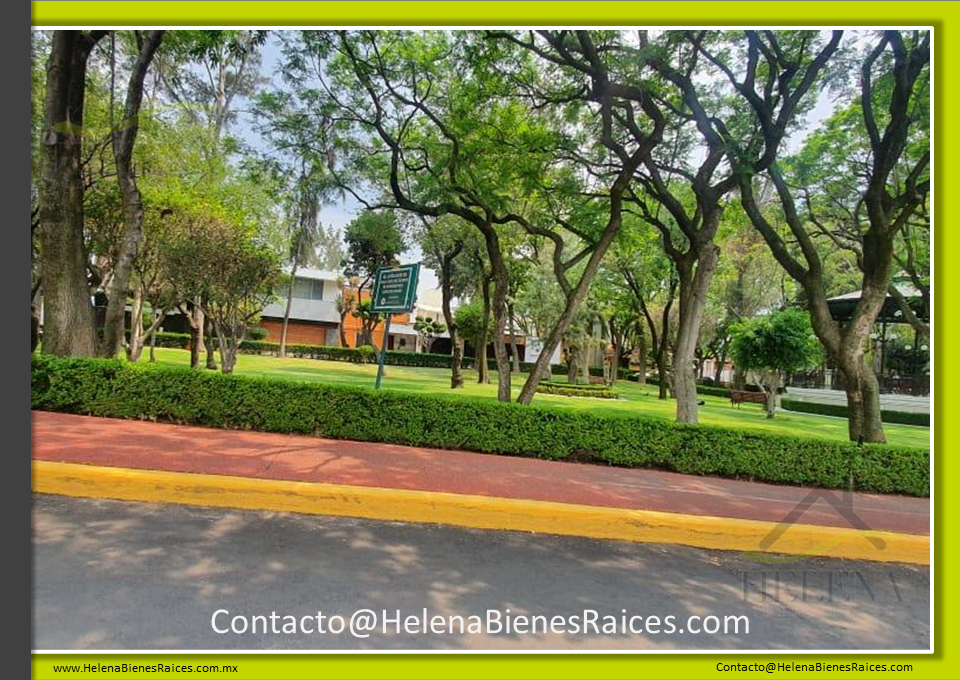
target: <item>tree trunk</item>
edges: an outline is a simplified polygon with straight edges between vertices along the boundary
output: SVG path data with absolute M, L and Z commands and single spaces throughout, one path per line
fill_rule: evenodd
M 341 346 L 343 348 L 349 347 L 349 345 L 346 334 L 345 321 L 350 312 L 348 299 L 345 294 L 341 291 L 341 297 L 343 308 L 340 314 L 339 335 Z
M 299 263 L 299 259 L 296 255 L 293 259 L 291 275 L 284 315 L 279 346 L 279 358 L 285 358 L 287 336 L 289 320 L 291 312 L 293 295 L 296 275 Z M 343 340 L 343 328 L 341 319 L 341 340 Z M 300 252 L 298 247 L 297 252 Z
M 670 377 L 665 354 L 662 347 L 656 359 L 658 374 L 658 399 L 665 400 L 669 398 L 670 384 Z
M 129 337 L 127 341 L 126 352 L 129 361 L 134 362 L 138 361 L 142 353 L 144 332 L 143 323 L 143 294 L 141 286 L 137 286 L 134 292 L 134 296 L 131 308 Z
M 502 261 L 493 268 L 495 273 L 493 302 L 494 332 L 494 350 L 498 376 L 498 401 L 505 402 L 511 401 L 511 379 L 512 375 L 509 355 L 505 340 L 506 333 L 507 313 L 508 273 Z
M 150 31 L 141 46 L 130 76 L 124 110 L 124 119 L 113 133 L 113 148 L 119 185 L 124 225 L 117 256 L 107 293 L 108 303 L 103 335 L 99 349 L 100 356 L 112 358 L 119 352 L 122 343 L 126 302 L 129 293 L 131 276 L 143 236 L 143 208 L 142 199 L 133 170 L 132 155 L 139 125 L 138 121 L 146 73 L 163 36 L 164 31 Z
M 778 396 L 776 388 L 765 388 L 765 396 L 766 400 L 765 405 L 766 417 L 769 419 L 775 419 L 776 410 L 778 405 Z
M 582 351 L 579 345 L 573 344 L 567 346 L 568 357 L 567 384 L 577 384 L 581 368 L 581 361 Z
M 588 291 L 602 260 L 619 230 L 622 223 L 622 194 L 626 187 L 627 177 L 622 182 L 618 179 L 610 191 L 610 216 L 604 230 L 595 246 L 576 286 L 567 294 L 565 307 L 554 327 L 545 341 L 542 351 L 534 367 L 522 388 L 517 401 L 522 404 L 531 403 L 542 375 L 545 371 L 549 370 L 550 359 L 570 325 Z
M 237 337 L 235 328 L 230 328 L 229 333 L 225 332 L 226 330 L 223 325 L 214 320 L 213 325 L 216 334 L 221 362 L 220 368 L 224 375 L 231 375 L 236 364 L 239 344 L 242 339 Z
M 520 373 L 521 369 L 519 353 L 517 346 L 517 338 L 515 332 L 515 322 L 514 309 L 512 304 L 508 304 L 508 317 L 510 329 L 510 340 L 511 356 L 513 368 L 512 369 L 514 373 Z
M 851 350 L 843 344 L 841 348 L 841 354 L 838 358 L 838 364 L 844 376 L 848 410 L 848 433 L 851 441 L 869 443 L 885 443 L 885 436 L 882 424 L 878 382 L 876 376 L 862 354 Z
M 863 409 L 863 434 L 865 442 L 876 443 L 886 443 L 882 420 L 879 385 L 876 375 L 868 366 L 864 365 L 861 368 L 860 384 L 861 388 L 861 401 Z
M 83 190 L 81 174 L 81 139 L 87 61 L 91 50 L 105 32 L 61 30 L 54 32 L 48 61 L 44 107 L 44 127 L 41 151 L 41 179 L 39 189 L 39 221 L 40 272 L 44 288 L 43 352 L 63 356 L 95 356 L 97 347 L 94 312 L 87 283 L 87 261 L 84 243 Z
M 40 311 L 41 303 L 35 298 L 31 303 L 31 354 L 35 351 L 40 341 Z
M 646 355 L 646 335 L 643 331 L 642 326 L 638 326 L 637 348 L 638 350 L 638 384 L 642 385 L 646 383 L 647 358 Z
M 205 339 L 206 315 L 198 303 L 193 310 L 193 318 L 198 331 L 197 336 L 197 341 L 198 353 L 205 353 L 207 350 Z M 199 357 L 196 364 L 191 366 L 193 368 L 199 368 Z
M 217 370 L 218 367 L 216 362 L 213 338 L 213 328 L 208 317 L 204 325 L 206 339 L 205 343 L 206 357 L 206 368 L 210 370 Z
M 670 313 L 674 300 L 676 289 L 676 280 L 671 278 L 668 297 L 664 305 L 661 317 L 662 330 L 659 334 L 653 317 L 645 302 L 641 297 L 637 297 L 637 301 L 646 319 L 651 338 L 651 347 L 658 374 L 658 399 L 665 400 L 669 397 L 670 379 L 668 372 L 666 351 L 670 334 Z
M 462 370 L 463 352 L 463 345 L 452 309 L 453 288 L 452 275 L 453 275 L 452 262 L 462 249 L 462 244 L 458 244 L 453 250 L 440 257 L 441 269 L 441 282 L 442 310 L 450 338 L 452 347 L 451 380 L 451 389 L 463 388 L 464 383 Z
M 489 384 L 489 369 L 487 357 L 488 353 L 487 349 L 489 336 L 489 323 L 491 303 L 490 294 L 490 290 L 491 278 L 483 274 L 481 283 L 482 297 L 483 320 L 481 328 L 481 336 L 477 338 L 476 358 L 478 373 L 478 383 L 483 384 Z
M 725 343 L 718 358 L 716 358 L 716 364 L 713 377 L 715 385 L 721 385 L 723 372 L 728 354 L 728 343 Z
M 151 363 L 155 363 L 155 347 L 156 333 L 160 325 L 166 317 L 166 309 L 158 312 L 154 308 L 153 317 L 150 327 L 143 333 L 142 332 L 138 349 L 136 353 L 137 359 L 141 354 L 145 343 L 145 339 L 149 337 L 150 347 L 150 351 L 149 358 Z
M 187 309 L 181 308 L 181 312 L 188 321 L 190 337 L 190 368 L 199 370 L 201 353 L 205 351 L 205 346 L 203 341 L 204 331 L 204 314 L 195 300 Z
M 682 423 L 697 424 L 697 404 L 695 354 L 698 344 L 700 326 L 707 299 L 708 288 L 718 261 L 719 249 L 711 242 L 704 243 L 697 259 L 695 271 L 680 271 L 679 315 L 673 362 L 673 389 L 677 402 L 676 421 Z
M 451 380 L 451 389 L 463 388 L 464 384 L 464 379 L 462 370 L 463 356 L 464 351 L 463 342 L 455 325 L 450 332 L 450 337 L 452 345 Z
M 765 398 L 764 408 L 768 419 L 774 419 L 776 412 L 780 405 L 780 401 L 779 390 L 782 383 L 779 373 L 768 372 L 758 377 L 758 383 L 763 391 Z
M 476 351 L 476 357 L 475 361 L 477 366 L 478 374 L 478 384 L 490 384 L 489 373 L 487 344 L 479 339 L 477 339 L 479 346 Z

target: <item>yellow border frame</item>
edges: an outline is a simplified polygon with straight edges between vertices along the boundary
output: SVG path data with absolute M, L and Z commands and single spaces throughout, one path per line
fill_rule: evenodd
M 944 111 L 960 111 L 960 88 L 943 87 L 960 73 L 960 9 L 952 2 L 752 2 L 738 1 L 716 2 L 421 2 L 260 2 L 208 2 L 78 1 L 40 0 L 32 3 L 32 25 L 223 25 L 291 26 L 300 25 L 542 25 L 545 20 L 551 25 L 748 25 L 752 24 L 895 25 L 931 25 L 935 31 L 935 313 L 936 385 L 934 470 L 935 568 L 934 655 L 676 655 L 634 656 L 600 655 L 478 655 L 464 656 L 370 655 L 366 656 L 254 655 L 185 655 L 165 658 L 178 663 L 235 663 L 240 673 L 207 677 L 256 678 L 529 678 L 738 677 L 743 674 L 717 672 L 717 662 L 832 663 L 911 663 L 914 670 L 899 677 L 960 678 L 960 648 L 947 642 L 955 637 L 960 624 L 949 620 L 960 613 L 960 590 L 945 579 L 946 567 L 958 560 L 957 527 L 959 494 L 946 495 L 946 479 L 957 479 L 960 457 L 951 446 L 960 423 L 944 419 L 944 385 L 960 385 L 957 360 L 944 351 L 944 339 L 956 337 L 960 322 L 944 315 L 944 299 L 960 293 L 958 272 L 944 269 L 943 263 L 960 257 L 960 230 L 948 230 L 948 218 L 959 214 L 960 191 L 944 192 L 944 187 L 956 185 L 960 172 L 943 161 L 960 157 L 958 133 L 945 123 Z M 163 658 L 116 655 L 35 655 L 32 674 L 37 678 L 55 678 L 53 663 L 149 663 Z M 795 672 L 765 673 L 766 677 L 844 678 L 892 674 L 836 672 L 813 673 Z M 206 677 L 202 674 L 149 674 L 155 678 Z M 123 673 L 97 677 L 135 677 Z

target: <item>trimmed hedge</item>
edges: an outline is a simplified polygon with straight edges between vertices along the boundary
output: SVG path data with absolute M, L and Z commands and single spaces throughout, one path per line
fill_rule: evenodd
M 846 405 L 834 404 L 824 404 L 783 398 L 780 405 L 786 410 L 832 416 L 843 418 L 848 418 L 848 410 Z M 881 422 L 930 427 L 930 415 L 926 413 L 920 413 L 886 410 L 881 410 Z
M 155 335 L 155 345 L 158 347 L 165 347 L 186 349 L 189 345 L 190 339 L 190 335 L 186 333 L 158 332 Z
M 341 361 L 355 363 L 369 362 L 357 348 L 308 344 L 288 344 L 285 350 L 288 356 L 330 361 Z M 452 356 L 444 354 L 417 353 L 388 350 L 386 364 L 391 365 L 438 368 L 452 368 Z M 278 356 L 279 352 L 279 343 L 253 340 L 244 340 L 240 345 L 240 353 Z M 156 333 L 156 346 L 185 349 L 189 347 L 190 335 L 183 333 L 164 333 Z M 554 364 L 551 368 L 552 374 L 563 375 L 568 374 L 568 366 Z M 476 364 L 474 357 L 463 357 L 462 368 L 474 368 Z M 522 372 L 529 373 L 535 364 L 531 362 L 520 362 Z M 631 372 L 624 368 L 618 368 L 618 377 L 626 380 Z M 590 368 L 591 375 L 603 377 L 603 368 Z M 496 358 L 488 358 L 488 366 L 492 369 L 496 369 Z M 211 338 L 216 347 L 217 338 Z
M 698 394 L 721 397 L 724 398 L 729 398 L 730 394 L 730 389 L 721 387 L 698 384 L 696 390 Z M 648 378 L 645 383 L 655 386 L 659 386 L 659 378 Z M 633 381 L 638 381 L 637 378 L 638 374 L 634 373 L 630 375 L 629 379 Z
M 846 488 L 851 479 L 858 490 L 929 496 L 930 456 L 927 450 L 885 445 L 867 445 L 700 425 L 684 425 L 647 417 L 565 411 L 449 396 L 411 394 L 362 388 L 239 376 L 103 359 L 68 359 L 36 355 L 32 356 L 32 408 L 119 418 L 158 420 L 226 428 L 268 431 L 555 459 L 591 460 L 613 465 L 662 468 L 688 474 L 712 475 L 827 488 Z
M 536 392 L 563 396 L 614 399 L 619 398 L 619 394 L 615 391 L 605 385 L 599 384 L 576 384 L 541 381 L 538 385 Z
M 371 359 L 368 353 L 356 348 L 307 344 L 288 344 L 286 348 L 287 357 L 304 358 L 331 361 L 340 361 L 354 363 L 370 363 Z M 390 365 L 447 368 L 451 367 L 452 357 L 448 355 L 406 352 L 388 350 L 386 363 Z M 279 343 L 253 340 L 243 340 L 240 345 L 240 352 L 244 354 L 272 355 L 277 356 L 279 352 Z M 157 346 L 186 349 L 189 345 L 191 335 L 178 333 L 157 333 Z M 465 357 L 463 361 L 464 368 L 471 368 L 474 364 L 473 358 Z M 212 343 L 216 346 L 217 338 L 211 338 Z

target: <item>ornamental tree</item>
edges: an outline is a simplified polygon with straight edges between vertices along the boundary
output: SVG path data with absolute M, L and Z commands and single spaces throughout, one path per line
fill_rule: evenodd
M 429 353 L 433 343 L 436 338 L 446 332 L 447 328 L 445 324 L 437 320 L 433 320 L 427 317 L 417 316 L 414 324 L 414 328 L 420 337 L 421 344 L 424 352 Z
M 820 363 L 822 356 L 821 347 L 813 332 L 808 314 L 797 309 L 788 309 L 764 317 L 756 318 L 736 324 L 731 329 L 731 355 L 736 365 L 757 381 L 766 395 L 766 412 L 768 418 L 774 418 L 779 402 L 779 391 L 785 375 L 814 367 Z

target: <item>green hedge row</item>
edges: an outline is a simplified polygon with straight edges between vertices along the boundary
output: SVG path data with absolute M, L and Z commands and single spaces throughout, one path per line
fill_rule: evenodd
M 682 425 L 655 418 L 565 411 L 469 399 L 450 395 L 423 395 L 275 379 L 223 375 L 210 372 L 100 359 L 65 359 L 34 354 L 32 361 L 32 408 L 128 419 L 151 419 L 224 428 L 247 429 L 557 459 L 573 458 L 624 466 L 650 466 L 689 474 L 712 475 L 827 488 L 846 488 L 851 478 L 857 490 L 925 496 L 929 494 L 930 452 L 921 449 L 883 445 L 867 445 L 700 425 Z
M 619 398 L 619 394 L 614 390 L 602 384 L 574 384 L 543 381 L 538 384 L 537 391 L 539 393 L 551 394 L 565 396 L 615 399 Z
M 827 404 L 808 402 L 783 398 L 780 405 L 786 410 L 847 418 L 848 412 L 846 405 L 836 404 Z M 881 422 L 930 427 L 930 415 L 926 413 L 920 413 L 886 410 L 881 410 Z
M 360 349 L 308 344 L 288 344 L 286 348 L 287 357 L 301 358 L 358 363 L 368 363 L 373 360 L 371 354 Z M 447 368 L 451 367 L 452 357 L 448 355 L 406 352 L 387 350 L 387 364 L 391 365 Z M 240 352 L 246 354 L 279 355 L 279 343 L 253 340 L 244 340 L 240 346 Z M 178 333 L 157 333 L 157 346 L 186 349 L 189 345 L 191 335 Z M 462 363 L 466 369 L 474 366 L 473 358 L 466 357 Z M 211 338 L 212 341 L 216 347 L 216 338 Z
M 697 394 L 721 397 L 724 398 L 729 398 L 731 389 L 709 385 L 697 384 Z M 659 378 L 648 378 L 646 383 L 655 386 L 659 386 Z M 630 380 L 637 381 L 637 374 L 631 374 Z M 757 390 L 749 390 L 753 392 Z
M 355 348 L 308 344 L 288 344 L 286 350 L 287 356 L 332 361 L 342 361 L 356 363 L 370 362 L 370 356 Z M 388 350 L 386 364 L 391 365 L 427 367 L 451 369 L 452 359 L 451 355 L 405 352 Z M 279 343 L 253 340 L 244 340 L 240 346 L 241 353 L 252 354 L 264 354 L 277 356 L 279 352 Z M 156 333 L 156 346 L 186 349 L 189 345 L 191 335 L 183 333 L 164 333 Z M 551 372 L 557 375 L 567 375 L 568 369 L 567 365 L 552 365 Z M 463 368 L 475 368 L 475 359 L 471 357 L 464 357 L 462 363 Z M 531 362 L 520 362 L 522 372 L 528 373 L 535 364 Z M 626 368 L 618 368 L 618 377 L 626 380 L 631 373 Z M 603 368 L 590 368 L 590 374 L 596 376 L 603 376 Z M 492 369 L 496 368 L 496 358 L 488 358 L 488 366 Z M 211 338 L 212 341 L 216 347 L 216 338 Z

